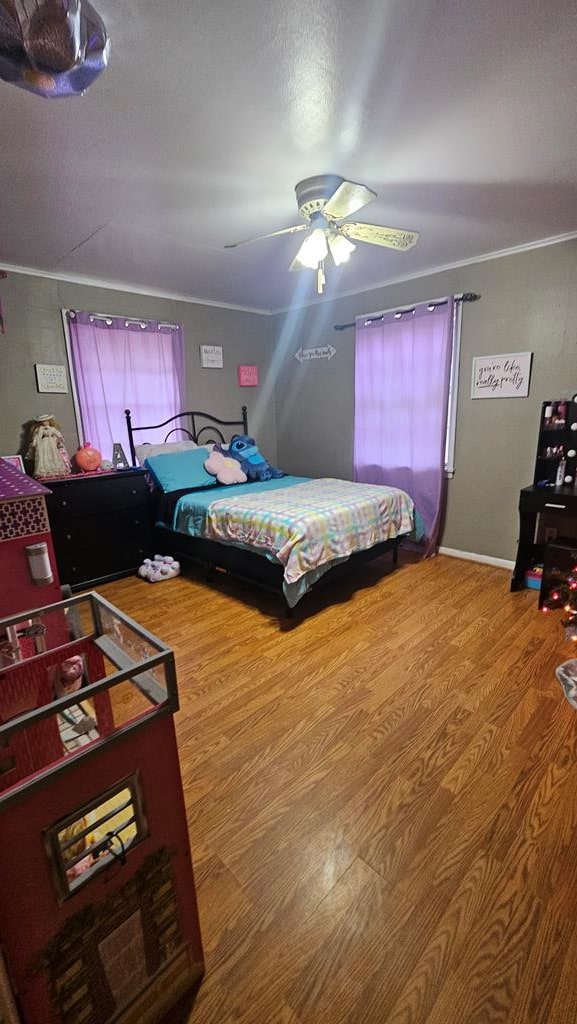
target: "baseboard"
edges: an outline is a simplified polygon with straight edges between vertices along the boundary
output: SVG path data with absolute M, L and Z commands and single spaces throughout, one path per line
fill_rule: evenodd
M 504 559 L 487 555 L 444 547 L 439 547 L 439 554 L 470 561 L 482 563 L 512 571 L 515 565 L 514 561 Z

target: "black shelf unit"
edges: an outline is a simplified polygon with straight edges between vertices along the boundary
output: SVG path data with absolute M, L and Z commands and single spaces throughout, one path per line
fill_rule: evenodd
M 548 401 L 542 403 L 533 485 L 537 487 L 550 488 L 555 487 L 558 469 L 562 458 L 566 461 L 564 476 L 561 487 L 574 487 L 577 469 L 577 393 L 571 398 Z M 560 425 L 556 421 L 563 410 L 565 411 L 565 422 Z

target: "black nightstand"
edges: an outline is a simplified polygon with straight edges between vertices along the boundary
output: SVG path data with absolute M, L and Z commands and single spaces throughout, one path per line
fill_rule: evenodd
M 97 476 L 78 476 L 46 482 L 52 493 L 46 499 L 61 584 L 69 584 L 74 590 L 133 573 L 150 551 L 152 532 L 150 497 L 143 469 L 134 469 Z

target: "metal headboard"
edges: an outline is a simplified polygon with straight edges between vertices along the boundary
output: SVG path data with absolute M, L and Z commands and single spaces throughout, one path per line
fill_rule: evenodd
M 160 423 L 143 426 L 132 426 L 131 410 L 126 408 L 125 413 L 131 456 L 133 466 L 137 466 L 134 438 L 134 433 L 150 430 L 155 430 L 182 419 L 186 425 L 188 417 L 188 426 L 182 425 L 173 426 L 166 435 L 165 440 L 166 442 L 173 433 L 183 433 L 197 444 L 202 443 L 207 444 L 217 440 L 225 444 L 227 440 L 219 427 L 231 427 L 242 428 L 242 434 L 248 434 L 248 427 L 247 406 L 242 405 L 242 419 L 237 421 L 224 420 L 201 411 L 186 411 L 178 414 Z M 203 441 L 199 440 L 205 431 L 211 431 L 219 437 L 210 437 Z M 203 426 L 197 427 L 197 418 L 208 421 Z

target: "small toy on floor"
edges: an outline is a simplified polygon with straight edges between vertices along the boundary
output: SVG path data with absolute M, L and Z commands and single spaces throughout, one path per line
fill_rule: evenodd
M 150 582 L 157 582 L 175 577 L 180 574 L 180 563 L 171 556 L 163 556 L 155 553 L 154 559 L 145 559 L 142 565 L 138 570 L 138 575 L 142 578 Z

